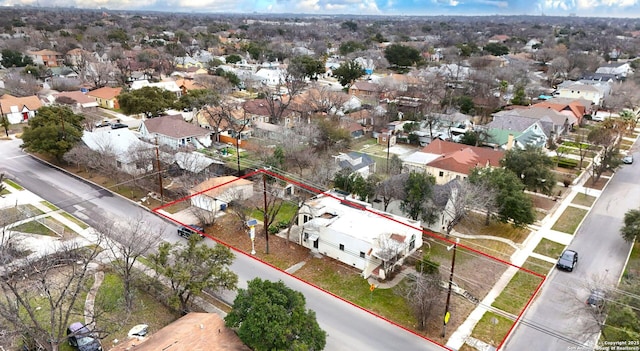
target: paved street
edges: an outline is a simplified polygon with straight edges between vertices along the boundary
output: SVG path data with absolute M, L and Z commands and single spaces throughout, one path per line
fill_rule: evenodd
M 364 311 L 270 267 L 262 264 L 251 257 L 238 253 L 232 268 L 239 276 L 241 287 L 246 287 L 246 281 L 258 277 L 271 280 L 282 280 L 290 287 L 303 293 L 306 297 L 308 307 L 314 310 L 321 326 L 328 334 L 326 350 L 442 350 L 443 348 L 391 324 Z M 152 227 L 165 228 L 166 240 L 170 241 L 183 240 L 174 235 L 177 227 L 171 224 L 133 203 L 98 187 L 84 182 L 37 161 L 23 153 L 19 148 L 20 141 L 1 141 L 0 172 L 6 172 L 9 177 L 36 194 L 93 226 L 104 220 L 123 220 L 130 217 L 144 216 L 144 220 Z

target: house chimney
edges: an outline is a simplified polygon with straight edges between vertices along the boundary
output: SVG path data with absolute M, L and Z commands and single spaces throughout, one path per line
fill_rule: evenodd
M 514 136 L 513 134 L 509 134 L 506 146 L 506 150 L 511 150 L 513 148 L 514 144 Z

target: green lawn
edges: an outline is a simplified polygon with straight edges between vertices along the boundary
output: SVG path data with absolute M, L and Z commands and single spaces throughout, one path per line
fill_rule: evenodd
M 560 256 L 565 247 L 566 246 L 556 242 L 543 238 L 534 250 L 533 252 L 552 258 L 556 258 Z
M 27 233 L 50 236 L 57 236 L 56 233 L 40 223 L 35 221 L 28 221 L 10 229 L 15 231 Z
M 574 234 L 582 220 L 586 215 L 588 211 L 576 207 L 568 206 L 556 222 L 551 229 L 571 234 Z
M 58 209 L 59 208 L 49 202 L 45 200 L 41 201 L 40 202 L 40 203 L 46 206 L 52 210 L 53 211 L 57 211 Z
M 9 179 L 5 179 L 4 182 L 13 188 L 20 191 L 25 189 L 18 184 Z
M 491 220 L 488 226 L 485 223 L 485 216 L 477 213 L 468 213 L 466 217 L 455 227 L 455 230 L 463 234 L 480 235 L 490 235 L 505 238 L 511 240 L 516 243 L 522 243 L 527 238 L 530 233 L 530 230 L 523 228 L 516 228 L 509 224 Z
M 520 269 L 513 277 L 509 283 L 495 301 L 492 305 L 497 308 L 515 315 L 519 314 L 533 295 L 537 287 L 543 279 Z M 546 262 L 539 260 L 530 257 L 525 263 L 523 267 L 533 271 L 542 271 Z
M 475 338 L 497 347 L 506 336 L 514 322 L 507 318 L 492 312 L 485 312 L 483 316 L 473 329 L 471 336 Z
M 275 225 L 281 222 L 289 223 L 289 222 L 297 210 L 297 205 L 287 201 L 283 201 L 282 207 L 281 207 L 279 212 L 277 213 L 276 218 L 272 225 Z M 250 216 L 261 221 L 264 219 L 261 211 L 254 208 L 251 213 Z
M 77 218 L 66 212 L 62 212 L 61 215 L 69 220 L 73 222 L 83 229 L 86 229 L 90 227 L 85 223 Z
M 585 193 L 577 193 L 571 203 L 578 205 L 589 207 L 591 207 L 595 201 L 596 197 L 584 194 Z
M 103 345 L 111 345 L 114 339 L 126 340 L 128 331 L 137 324 L 144 323 L 149 325 L 149 332 L 152 333 L 158 330 L 177 319 L 178 315 L 159 302 L 152 296 L 141 290 L 137 289 L 135 291 L 134 307 L 129 311 L 125 307 L 123 297 L 124 293 L 122 281 L 118 275 L 106 272 L 104 281 L 99 289 L 96 299 L 96 309 L 106 311 L 100 317 L 97 323 L 98 329 L 103 330 L 107 333 L 106 337 L 102 340 Z

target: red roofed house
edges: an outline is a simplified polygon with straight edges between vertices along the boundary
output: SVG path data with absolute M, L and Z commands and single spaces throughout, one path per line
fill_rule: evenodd
M 499 162 L 504 156 L 504 151 L 472 146 L 436 139 L 419 151 L 408 156 L 403 159 L 403 171 L 416 171 L 425 172 L 435 177 L 437 184 L 445 184 L 454 179 L 465 179 L 474 167 L 499 167 Z
M 93 111 L 97 110 L 98 104 L 95 98 L 88 96 L 84 93 L 80 91 L 72 91 L 68 92 L 62 92 L 55 94 L 51 95 L 52 102 L 58 102 L 62 101 L 71 105 L 72 110 L 77 113 L 82 112 Z
M 585 114 L 591 113 L 591 111 L 587 111 L 583 101 L 582 103 L 577 99 L 555 98 L 549 100 L 532 105 L 531 107 L 546 107 L 551 109 L 562 114 L 575 117 L 578 121 L 577 124 L 582 126 L 582 119 Z
M 117 100 L 117 96 L 121 93 L 122 89 L 121 87 L 116 88 L 106 87 L 96 89 L 87 93 L 87 96 L 95 98 L 99 106 L 104 108 L 113 109 L 119 109 L 119 105 Z
M 9 123 L 14 124 L 27 122 L 29 118 L 34 117 L 38 109 L 44 105 L 37 96 L 17 97 L 7 94 L 0 96 L 0 110 L 2 115 L 7 117 Z

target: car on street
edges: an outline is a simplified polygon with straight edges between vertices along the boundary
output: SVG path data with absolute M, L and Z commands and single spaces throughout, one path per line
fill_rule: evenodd
M 630 154 L 626 155 L 622 160 L 622 162 L 625 164 L 632 164 L 633 162 L 633 156 Z
M 594 308 L 601 309 L 604 307 L 605 299 L 605 294 L 604 290 L 597 288 L 593 289 L 592 288 L 590 294 L 585 304 L 589 305 Z
M 80 322 L 75 322 L 70 325 L 67 330 L 68 341 L 71 346 L 76 349 L 80 351 L 103 351 L 102 346 L 98 338 L 93 335 L 85 325 Z
M 196 234 L 197 234 L 202 238 L 204 238 L 204 228 L 194 224 L 191 224 L 187 226 L 180 226 L 177 231 L 178 235 L 180 236 L 188 239 L 191 235 Z
M 110 121 L 106 120 L 102 120 L 104 121 L 97 122 L 95 125 L 95 127 L 99 128 L 102 127 L 106 127 L 111 125 Z
M 123 128 L 127 128 L 130 127 L 126 124 L 118 122 L 114 123 L 111 123 L 111 129 L 118 129 Z
M 556 267 L 559 269 L 567 271 L 572 272 L 576 266 L 578 262 L 578 252 L 571 250 L 565 250 L 559 258 Z

